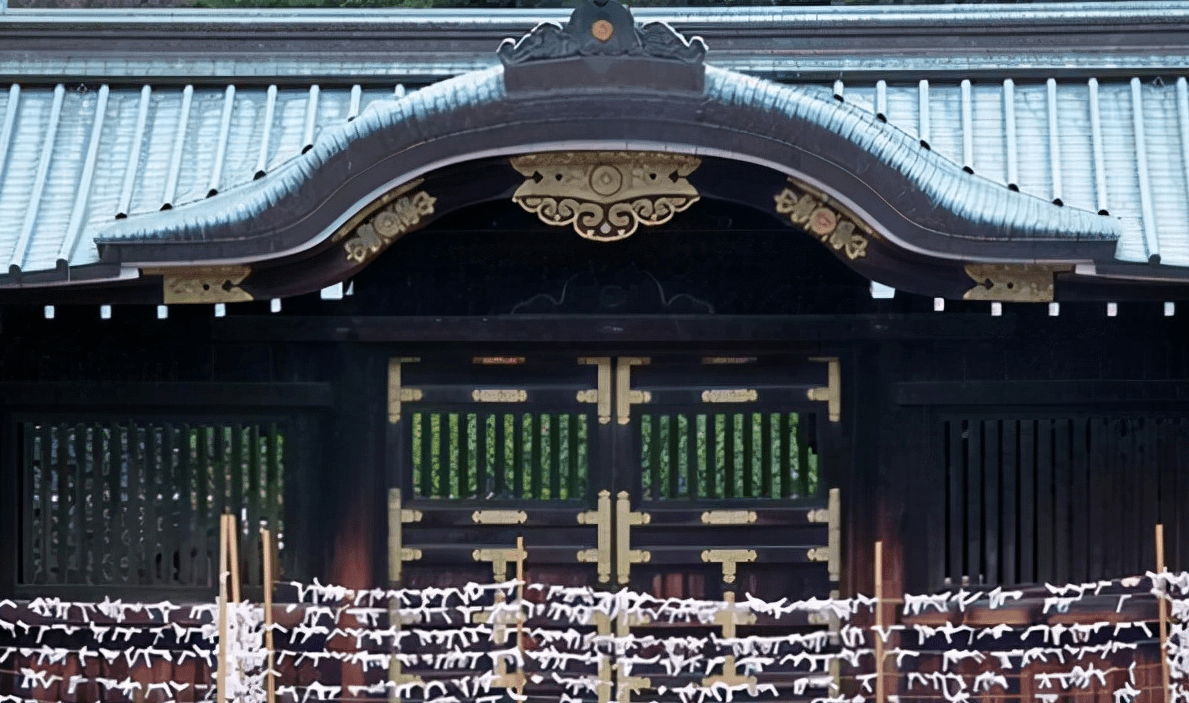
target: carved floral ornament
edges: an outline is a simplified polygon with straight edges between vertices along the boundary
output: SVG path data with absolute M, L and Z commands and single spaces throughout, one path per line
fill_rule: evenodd
M 358 263 L 364 263 L 376 256 L 394 241 L 421 223 L 424 217 L 434 214 L 435 198 L 422 190 L 398 198 L 376 212 L 366 221 L 358 225 L 353 234 L 343 243 L 347 258 Z
M 648 152 L 556 152 L 513 157 L 510 164 L 527 179 L 513 194 L 513 200 L 528 212 L 537 214 L 543 223 L 555 226 L 571 225 L 581 237 L 598 241 L 611 241 L 623 239 L 635 233 L 640 225 L 653 226 L 668 222 L 677 213 L 687 209 L 700 198 L 696 189 L 685 179 L 700 166 L 701 160 L 688 155 Z
M 831 248 L 845 254 L 848 259 L 853 260 L 866 256 L 869 237 L 873 235 L 872 231 L 844 210 L 828 204 L 827 199 L 791 183 L 775 196 L 775 209 L 778 214 L 787 216 L 791 224 L 801 227 Z

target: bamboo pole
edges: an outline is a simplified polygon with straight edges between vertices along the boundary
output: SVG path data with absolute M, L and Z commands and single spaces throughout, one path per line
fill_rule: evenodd
M 884 678 L 884 644 L 883 640 L 884 622 L 883 612 L 884 610 L 882 541 L 876 541 L 874 547 L 874 570 L 876 610 L 875 615 L 877 632 L 874 644 L 875 668 L 875 694 L 877 703 L 886 703 L 886 692 Z
M 228 656 L 228 629 L 227 606 L 228 595 L 227 587 L 228 545 L 228 521 L 229 515 L 220 515 L 220 541 L 218 577 L 219 581 L 218 612 L 219 643 L 218 650 L 217 695 L 217 703 L 226 703 L 226 676 Z
M 1167 653 L 1168 619 L 1166 593 L 1166 582 L 1162 580 L 1158 603 L 1159 623 L 1159 633 L 1161 670 L 1164 701 L 1171 702 L 1170 687 L 1170 667 Z M 1165 570 L 1163 524 L 1156 524 L 1155 532 L 1156 572 L 1161 575 Z
M 239 533 L 234 514 L 226 514 L 228 526 L 228 543 L 232 602 L 238 604 L 241 600 L 240 575 L 240 564 L 238 550 Z
M 273 670 L 274 656 L 273 612 L 272 591 L 273 580 L 272 569 L 272 558 L 273 552 L 271 534 L 267 528 L 261 528 L 261 547 L 263 558 L 264 617 L 265 627 L 266 665 L 266 703 L 275 703 L 276 699 L 275 682 L 275 674 Z
M 517 540 L 517 555 L 516 572 L 518 600 L 517 629 L 517 646 L 521 656 L 521 661 L 524 662 L 524 649 L 523 630 L 525 617 L 523 613 L 525 586 L 525 578 L 524 565 L 525 555 L 523 535 L 518 535 Z M 523 695 L 523 684 L 517 687 L 517 695 Z M 523 672 L 524 667 L 523 662 L 521 666 Z M 521 681 L 525 680 L 522 676 Z

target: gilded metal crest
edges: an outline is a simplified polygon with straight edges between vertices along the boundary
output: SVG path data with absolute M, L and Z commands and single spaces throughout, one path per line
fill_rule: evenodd
M 791 184 L 775 196 L 775 209 L 778 214 L 786 216 L 792 224 L 798 225 L 830 247 L 845 254 L 848 259 L 853 260 L 866 256 L 870 229 L 858 221 L 849 213 L 833 204 L 827 204 L 826 199 L 805 190 L 796 188 Z
M 685 179 L 700 166 L 701 159 L 686 155 L 649 152 L 592 152 L 555 152 L 514 157 L 510 164 L 527 179 L 513 194 L 513 201 L 529 212 L 537 214 L 543 223 L 555 226 L 571 225 L 580 236 L 597 241 L 614 241 L 631 236 L 641 225 L 654 226 L 667 222 L 677 213 L 685 210 L 700 198 L 696 189 Z
M 393 242 L 419 224 L 424 217 L 433 214 L 436 199 L 424 191 L 419 191 L 410 195 L 402 197 L 376 212 L 369 221 L 359 225 L 354 234 L 344 242 L 344 248 L 348 259 L 362 264 L 375 256 Z

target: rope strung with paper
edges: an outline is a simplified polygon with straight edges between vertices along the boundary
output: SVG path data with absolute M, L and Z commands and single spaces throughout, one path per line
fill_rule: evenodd
M 1046 587 L 1039 600 L 1021 591 L 969 591 L 904 597 L 901 616 L 884 628 L 874 627 L 872 598 L 764 601 L 747 595 L 734 600 L 664 599 L 636 592 L 532 584 L 520 591 L 517 581 L 450 588 L 352 590 L 319 584 L 292 584 L 297 602 L 276 606 L 274 666 L 278 702 L 397 699 L 430 703 L 497 703 L 504 700 L 577 702 L 806 700 L 854 703 L 874 699 L 875 642 L 882 640 L 889 698 L 966 702 L 985 695 L 1020 695 L 1026 682 L 1033 700 L 1052 703 L 1069 690 L 1111 693 L 1114 703 L 1128 703 L 1161 686 L 1158 631 L 1149 615 L 1134 615 L 1137 602 L 1150 608 L 1162 597 L 1170 605 L 1171 625 L 1166 644 L 1171 701 L 1189 701 L 1189 573 L 1154 573 L 1120 581 Z M 40 598 L 27 603 L 0 601 L 0 672 L 12 682 L 0 703 L 106 700 L 171 701 L 214 700 L 213 671 L 218 663 L 216 606 L 110 602 L 83 604 Z M 267 703 L 264 611 L 258 604 L 228 605 L 227 699 L 249 703 Z M 1006 612 L 1027 603 L 1042 616 L 1019 624 L 974 624 L 960 616 L 977 608 Z M 1114 622 L 1076 622 L 1069 617 L 1089 601 L 1112 603 Z M 175 673 L 182 664 L 193 668 L 192 677 L 180 681 Z M 833 622 L 831 630 L 808 626 L 810 622 Z

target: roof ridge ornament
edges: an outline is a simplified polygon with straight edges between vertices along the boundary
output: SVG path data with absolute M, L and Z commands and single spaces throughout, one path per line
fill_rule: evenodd
M 496 52 L 505 67 L 531 62 L 590 56 L 626 56 L 677 61 L 688 64 L 701 64 L 708 48 L 700 37 L 686 38 L 666 23 L 658 21 L 638 25 L 628 9 L 615 0 L 581 0 L 565 26 L 543 21 L 518 40 L 505 39 Z

